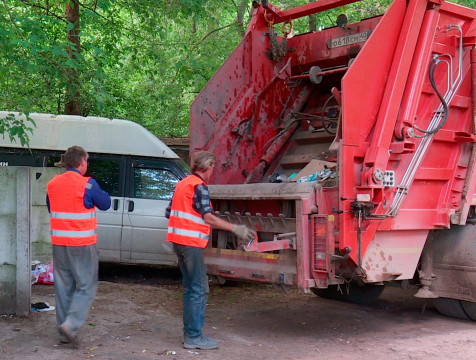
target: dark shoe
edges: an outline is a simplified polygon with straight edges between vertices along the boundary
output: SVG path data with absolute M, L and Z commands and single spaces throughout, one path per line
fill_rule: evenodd
M 200 336 L 195 338 L 185 337 L 184 340 L 184 348 L 189 349 L 201 349 L 203 350 L 214 349 L 218 348 L 218 344 L 215 340 L 208 338 L 203 335 Z
M 60 336 L 60 343 L 63 344 L 67 344 L 71 343 L 69 339 L 64 336 Z
M 61 325 L 60 325 L 58 329 L 61 336 L 64 337 L 70 341 L 74 348 L 78 348 L 79 346 L 79 342 L 77 338 L 73 333 L 69 327 L 63 324 Z

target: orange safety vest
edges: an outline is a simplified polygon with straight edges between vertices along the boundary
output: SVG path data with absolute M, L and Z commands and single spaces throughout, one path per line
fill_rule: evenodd
M 210 227 L 203 219 L 200 213 L 193 209 L 193 205 L 194 190 L 195 186 L 206 183 L 201 178 L 195 175 L 190 175 L 177 184 L 172 201 L 168 227 L 167 241 L 183 245 L 192 246 L 203 248 L 207 246 L 210 233 Z
M 56 175 L 47 185 L 47 190 L 50 206 L 50 217 L 51 239 L 53 245 L 72 246 L 84 246 L 96 244 L 97 238 L 96 231 L 97 223 L 95 207 L 89 209 L 84 206 L 84 194 L 90 177 L 85 177 L 74 171 L 67 171 L 60 175 Z

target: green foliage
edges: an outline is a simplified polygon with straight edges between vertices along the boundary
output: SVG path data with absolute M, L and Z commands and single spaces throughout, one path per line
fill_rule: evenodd
M 80 3 L 81 52 L 74 57 L 68 56 L 68 45 L 65 32 L 75 26 L 65 20 L 64 11 L 65 1 L 50 2 L 43 0 L 33 2 L 14 0 L 5 0 L 0 3 L 0 74 L 0 108 L 4 110 L 19 111 L 27 109 L 33 112 L 60 113 L 64 112 L 65 92 L 74 93 L 74 84 L 68 83 L 68 71 L 77 70 L 80 75 L 79 88 L 83 115 L 90 115 L 130 119 L 143 125 L 158 135 L 179 136 L 188 134 L 188 120 L 189 104 L 240 40 L 235 22 L 237 8 L 214 0 L 180 0 L 152 2 L 148 0 L 85 1 Z M 221 9 L 221 14 L 216 14 L 216 9 Z
M 29 125 L 36 126 L 35 122 L 29 117 L 29 113 L 25 112 L 25 120 L 20 112 L 20 117 L 16 117 L 15 114 L 9 114 L 3 118 L 0 119 L 0 135 L 9 137 L 10 142 L 15 142 L 19 140 L 21 145 L 24 146 L 28 144 L 29 138 L 28 133 L 32 134 L 33 128 Z
M 25 111 L 61 114 L 64 110 L 66 90 L 73 94 L 76 85 L 81 96 L 82 114 L 133 120 L 160 136 L 188 136 L 189 105 L 240 41 L 250 17 L 250 0 L 231 0 L 226 2 L 215 0 L 80 0 L 80 31 L 81 51 L 74 57 L 69 54 L 66 32 L 75 26 L 65 19 L 65 5 L 68 0 L 1 0 L 0 5 L 0 88 L 0 110 Z M 340 13 L 345 13 L 351 22 L 383 13 L 392 0 L 366 0 L 314 15 L 317 28 L 335 27 L 335 20 Z M 22 141 L 26 140 L 13 122 L 2 122 L 3 135 L 12 132 Z M 297 34 L 309 31 L 309 18 L 294 20 L 294 28 Z M 307 3 L 303 0 L 284 0 L 274 4 L 284 10 Z M 79 85 L 68 83 L 68 75 L 73 70 L 78 70 Z M 464 5 L 475 8 L 475 0 L 456 0 Z M 278 25 L 275 29 L 280 33 L 281 29 Z
M 453 0 L 450 2 L 457 4 L 468 7 L 474 9 L 476 8 L 476 0 Z

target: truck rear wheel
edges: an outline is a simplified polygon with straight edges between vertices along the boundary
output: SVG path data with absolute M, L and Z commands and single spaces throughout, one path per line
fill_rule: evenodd
M 435 276 L 431 286 L 438 298 L 433 301 L 436 309 L 443 315 L 459 319 L 476 321 L 476 225 L 474 221 L 472 213 L 469 214 L 471 218 L 466 225 L 460 226 L 453 225 L 450 229 L 435 231 L 432 236 L 433 256 L 432 272 Z M 465 296 L 466 300 L 462 300 L 456 299 L 463 295 Z
M 463 309 L 467 315 L 472 321 L 476 321 L 476 303 L 472 302 L 464 301 L 460 301 L 463 308 Z
M 340 290 L 337 285 L 332 285 L 325 289 L 314 288 L 310 289 L 317 295 L 322 298 L 338 300 L 364 305 L 370 304 L 376 301 L 384 290 L 384 285 L 366 284 L 360 284 L 354 281 L 349 284 L 348 292 L 347 289 L 347 285 L 340 285 Z
M 476 309 L 474 306 L 475 304 L 455 299 L 447 298 L 436 298 L 433 302 L 438 312 L 445 316 L 456 318 L 464 320 L 470 320 L 470 318 L 463 307 L 463 303 L 472 304 L 472 309 L 469 309 L 473 315 L 476 315 Z M 468 304 L 468 309 L 470 308 Z

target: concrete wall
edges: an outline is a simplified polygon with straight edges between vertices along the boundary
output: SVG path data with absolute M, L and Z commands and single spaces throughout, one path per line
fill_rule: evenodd
M 29 313 L 31 292 L 30 279 L 31 274 L 30 263 L 30 169 L 26 167 L 0 167 L 0 174 L 0 273 L 0 314 L 12 314 L 25 315 Z
M 30 312 L 31 274 L 31 260 L 37 260 L 45 264 L 50 262 L 52 258 L 52 248 L 49 227 L 49 216 L 46 204 L 46 184 L 53 176 L 64 170 L 55 168 L 0 167 L 0 314 L 13 314 L 24 315 Z

